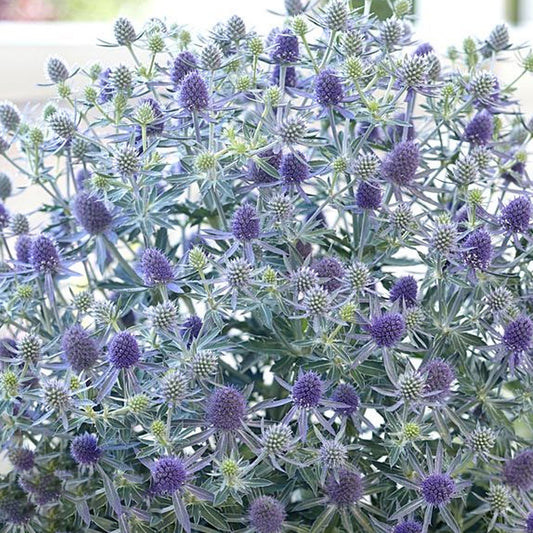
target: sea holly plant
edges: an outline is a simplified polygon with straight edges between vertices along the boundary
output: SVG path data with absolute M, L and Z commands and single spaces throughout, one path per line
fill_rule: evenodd
M 533 359 L 533 274 L 532 189 L 527 167 L 533 120 L 522 111 L 516 92 L 516 80 L 533 74 L 533 53 L 501 23 L 488 35 L 472 36 L 444 52 L 416 39 L 410 0 L 390 0 L 387 18 L 378 19 L 369 0 L 360 8 L 345 0 L 310 2 L 287 0 L 277 25 L 264 37 L 236 14 L 201 36 L 168 20 L 152 19 L 139 26 L 118 18 L 102 46 L 123 47 L 131 59 L 115 64 L 69 65 L 56 56 L 48 60 L 44 74 L 58 95 L 37 110 L 0 102 L 0 366 L 1 438 L 0 519 L 2 531 L 41 533 L 113 532 L 380 533 L 533 532 Z M 514 65 L 515 81 L 501 79 L 498 66 L 506 60 Z M 33 194 L 40 200 L 38 208 L 28 213 L 23 199 Z

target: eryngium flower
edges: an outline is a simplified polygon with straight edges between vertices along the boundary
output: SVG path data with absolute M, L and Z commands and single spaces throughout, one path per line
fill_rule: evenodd
M 118 369 L 123 369 L 132 367 L 140 360 L 140 349 L 136 339 L 131 333 L 124 331 L 125 332 L 120 332 L 113 337 L 108 346 L 108 359 L 113 366 Z
M 140 161 L 136 149 L 129 146 L 122 146 L 113 157 L 113 165 L 119 175 L 127 177 L 136 174 L 140 169 Z
M 416 373 L 407 373 L 400 377 L 398 383 L 398 387 L 401 395 L 405 400 L 410 401 L 415 401 L 419 400 L 421 394 L 424 386 L 424 381 L 422 376 Z
M 176 457 L 166 456 L 155 461 L 151 469 L 154 490 L 160 494 L 172 494 L 181 489 L 186 482 L 188 477 L 188 473 L 185 465 L 183 461 Z
M 253 529 L 259 533 L 278 533 L 282 530 L 284 521 L 286 516 L 285 510 L 283 504 L 278 500 L 269 496 L 261 496 L 253 501 L 248 512 L 250 524 Z
M 43 235 L 42 235 L 32 240 L 29 257 L 29 262 L 37 272 L 50 273 L 54 273 L 58 271 L 60 264 L 59 254 L 56 246 L 51 239 Z
M 320 285 L 329 292 L 332 292 L 342 287 L 345 275 L 345 269 L 338 259 L 326 257 L 313 264 L 312 268 L 318 276 Z
M 305 120 L 298 116 L 292 116 L 285 120 L 279 129 L 279 135 L 284 144 L 291 146 L 300 143 L 305 136 L 307 128 Z
M 344 97 L 344 92 L 341 80 L 337 72 L 333 69 L 325 69 L 318 73 L 315 79 L 315 96 L 318 103 L 324 107 L 338 105 Z
M 380 30 L 380 38 L 387 47 L 391 48 L 398 44 L 402 39 L 405 33 L 405 29 L 402 21 L 397 19 L 393 17 L 390 17 L 382 22 Z
M 184 108 L 190 111 L 199 111 L 208 107 L 209 99 L 208 88 L 203 78 L 196 72 L 190 72 L 183 80 L 180 86 L 180 90 L 178 100 L 180 105 Z
M 196 315 L 192 315 L 186 319 L 184 323 L 180 326 L 179 333 L 182 338 L 186 340 L 187 346 L 191 345 L 193 340 L 199 336 L 203 323 L 202 319 Z
M 227 38 L 233 41 L 238 41 L 246 36 L 246 27 L 244 22 L 242 18 L 237 15 L 232 15 L 228 20 L 226 26 L 226 34 Z
M 49 381 L 43 384 L 43 394 L 46 406 L 51 409 L 63 411 L 69 407 L 71 403 L 71 400 L 69 388 L 64 382 L 56 379 L 50 379 Z
M 524 232 L 528 230 L 532 213 L 532 204 L 530 200 L 527 196 L 519 196 L 507 204 L 502 210 L 500 217 L 501 224 L 508 230 L 512 232 Z
M 197 61 L 195 56 L 191 52 L 187 51 L 183 51 L 178 53 L 173 63 L 170 73 L 170 77 L 172 82 L 174 86 L 178 86 L 187 75 L 197 70 Z
M 422 524 L 417 521 L 409 520 L 399 524 L 395 526 L 392 533 L 422 533 Z
M 132 72 L 128 66 L 124 65 L 118 65 L 111 70 L 109 77 L 110 82 L 113 88 L 117 89 L 119 91 L 129 92 L 132 86 L 133 82 L 133 76 Z
M 402 141 L 395 145 L 392 151 L 387 155 L 383 161 L 381 169 L 383 178 L 398 185 L 408 185 L 413 181 L 420 161 L 420 155 L 418 145 L 411 140 Z
M 226 431 L 236 430 L 240 428 L 246 414 L 247 407 L 245 398 L 241 392 L 232 386 L 227 386 L 216 389 L 211 395 L 208 400 L 206 410 L 206 421 L 216 429 Z
M 363 481 L 360 473 L 356 471 L 346 469 L 342 469 L 334 474 L 330 475 L 326 483 L 325 491 L 331 503 L 340 507 L 350 506 L 358 502 L 363 497 Z
M 490 234 L 486 230 L 481 228 L 476 230 L 469 234 L 463 244 L 462 260 L 463 259 L 464 264 L 474 269 L 486 270 L 490 263 L 492 255 L 492 247 Z
M 66 330 L 62 338 L 62 347 L 66 359 L 70 366 L 77 372 L 90 369 L 94 366 L 99 356 L 99 350 L 97 344 L 85 330 L 77 324 Z
M 423 480 L 421 485 L 422 495 L 427 504 L 435 506 L 447 505 L 456 491 L 456 485 L 453 479 L 449 475 L 445 474 L 436 473 L 428 476 Z
M 370 334 L 375 343 L 380 347 L 391 347 L 398 343 L 402 339 L 405 334 L 406 328 L 403 316 L 399 313 L 390 312 L 374 318 L 369 328 Z
M 0 496 L 0 520 L 9 524 L 18 525 L 22 525 L 28 523 L 35 513 L 35 506 L 27 500 L 26 494 L 18 487 L 10 487 L 7 493 Z
M 526 520 L 526 532 L 524 533 L 533 533 L 533 512 L 531 512 L 528 516 Z
M 49 125 L 52 130 L 57 136 L 62 138 L 66 140 L 70 140 L 76 133 L 76 126 L 71 116 L 67 112 L 60 110 L 51 115 L 48 120 Z
M 140 262 L 141 270 L 143 274 L 144 280 L 147 285 L 151 286 L 159 284 L 167 284 L 173 281 L 175 276 L 174 270 L 166 256 L 160 251 L 154 248 L 149 248 L 144 251 Z
M 368 181 L 362 181 L 358 186 L 356 193 L 356 199 L 355 197 L 357 208 L 375 210 L 380 208 L 382 198 L 382 190 L 378 183 L 372 183 Z
M 102 449 L 98 445 L 98 441 L 96 436 L 87 433 L 75 437 L 71 444 L 70 449 L 71 455 L 78 465 L 93 465 L 98 462 L 102 454 Z
M 20 235 L 15 243 L 15 252 L 17 260 L 22 263 L 29 263 L 30 261 L 31 251 L 33 240 L 29 235 Z
M 521 315 L 507 325 L 504 330 L 503 339 L 503 343 L 506 348 L 514 353 L 521 353 L 528 350 L 532 346 L 533 332 L 533 323 L 529 317 L 525 315 Z
M 226 277 L 229 285 L 232 289 L 246 287 L 249 283 L 252 271 L 252 267 L 250 263 L 244 259 L 235 259 L 230 261 L 229 260 L 226 270 Z
M 136 33 L 134 28 L 132 24 L 129 19 L 123 17 L 119 17 L 115 22 L 113 27 L 115 39 L 119 45 L 127 46 L 131 44 L 136 38 Z
M 155 329 L 166 330 L 172 329 L 176 324 L 178 313 L 175 304 L 171 301 L 168 300 L 151 307 L 147 309 L 147 315 L 151 324 Z
M 497 24 L 491 32 L 487 41 L 494 50 L 499 51 L 504 49 L 508 46 L 509 42 L 509 32 L 507 24 Z
M 7 457 L 13 466 L 15 471 L 20 472 L 28 471 L 32 469 L 35 463 L 35 455 L 33 451 L 26 448 L 10 448 L 7 453 Z
M 21 235 L 29 233 L 29 222 L 27 217 L 21 213 L 17 213 L 11 217 L 10 224 L 10 228 L 14 235 Z
M 216 354 L 211 351 L 207 350 L 208 351 L 199 351 L 194 357 L 192 361 L 192 371 L 195 377 L 202 379 L 210 376 L 215 373 L 218 363 L 218 358 Z
M 177 405 L 184 397 L 187 390 L 189 378 L 181 372 L 177 370 L 170 370 L 164 377 L 162 384 L 162 394 L 166 401 Z
M 59 83 L 64 81 L 68 78 L 69 74 L 68 70 L 64 63 L 58 57 L 53 57 L 48 60 L 46 69 L 49 79 L 54 83 Z
M 279 168 L 279 173 L 282 180 L 285 185 L 300 184 L 307 180 L 310 176 L 310 167 L 304 154 L 299 151 L 294 152 L 289 152 L 283 155 Z
M 323 443 L 319 451 L 320 462 L 328 468 L 337 469 L 345 465 L 348 458 L 348 450 L 345 445 L 334 440 L 330 440 Z
M 503 482 L 513 488 L 528 491 L 533 487 L 533 450 L 526 450 L 516 455 L 514 459 L 509 459 L 506 463 L 503 470 Z
M 270 58 L 277 63 L 292 63 L 298 61 L 299 57 L 299 50 L 298 37 L 289 29 L 284 29 L 275 36 Z
M 416 281 L 413 276 L 406 276 L 398 279 L 394 284 L 390 290 L 390 298 L 392 302 L 399 300 L 407 306 L 413 306 L 416 302 L 418 289 Z
M 231 229 L 235 238 L 243 242 L 250 241 L 259 237 L 260 231 L 260 221 L 256 209 L 249 204 L 243 204 L 234 214 L 231 224 Z
M 496 442 L 496 435 L 492 429 L 483 427 L 478 427 L 470 434 L 468 440 L 471 447 L 474 452 L 484 454 L 489 452 L 494 446 Z
M 203 49 L 201 55 L 201 61 L 202 65 L 205 69 L 213 71 L 217 69 L 221 66 L 222 62 L 222 52 L 219 46 L 215 43 L 208 43 Z M 193 61 L 195 61 L 194 56 L 193 57 Z
M 351 416 L 356 412 L 360 404 L 360 398 L 356 391 L 355 387 L 349 384 L 339 384 L 335 389 L 330 397 L 331 401 L 346 404 L 346 407 L 335 407 L 335 412 L 340 415 L 345 416 Z
M 269 173 L 252 159 L 248 167 L 247 177 L 256 184 L 262 184 L 275 182 L 277 178 Z M 276 171 L 278 171 L 280 166 L 282 156 L 281 152 L 275 153 L 270 148 L 257 154 L 260 159 L 272 167 Z
M 380 160 L 374 153 L 368 152 L 370 153 L 364 153 L 358 156 L 353 165 L 353 173 L 358 177 L 364 180 L 370 179 L 378 172 Z
M 2 102 L 0 105 L 0 123 L 6 130 L 11 131 L 15 131 L 19 127 L 21 120 L 20 113 L 18 109 L 15 105 L 10 102 Z
M 322 398 L 324 390 L 324 383 L 318 374 L 313 371 L 308 371 L 299 376 L 293 385 L 291 393 L 294 404 L 302 408 L 309 408 L 316 407 Z
M 441 400 L 446 397 L 450 390 L 451 385 L 455 378 L 455 371 L 449 364 L 440 358 L 437 358 L 423 365 L 422 370 L 426 376 L 426 380 L 424 390 L 428 394 L 430 399 L 436 401 Z
M 457 224 L 449 222 L 450 223 L 439 223 L 435 228 L 431 238 L 431 244 L 436 251 L 442 254 L 448 254 L 457 243 L 458 235 Z
M 106 231 L 112 223 L 112 216 L 102 200 L 98 199 L 95 195 L 87 192 L 81 192 L 76 197 L 74 202 L 73 211 L 76 218 L 79 223 L 89 234 L 94 235 L 100 234 Z
M 264 432 L 262 436 L 262 443 L 267 453 L 275 454 L 283 452 L 288 446 L 293 436 L 290 427 L 280 424 L 276 424 L 272 426 L 269 426 Z
M 464 139 L 474 145 L 483 145 L 488 143 L 492 138 L 494 126 L 492 115 L 486 110 L 479 111 L 467 125 L 464 132 Z
M 346 0 L 330 0 L 329 4 L 325 7 L 324 21 L 328 29 L 332 31 L 342 31 L 346 29 L 348 17 L 348 10 Z

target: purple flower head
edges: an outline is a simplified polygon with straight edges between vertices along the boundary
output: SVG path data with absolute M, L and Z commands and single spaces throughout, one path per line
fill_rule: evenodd
M 406 329 L 404 318 L 400 313 L 394 313 L 390 312 L 374 318 L 370 326 L 370 335 L 378 347 L 391 347 L 397 344 L 404 336 Z
M 397 143 L 383 161 L 381 169 L 382 175 L 385 179 L 400 186 L 409 185 L 414 179 L 420 160 L 419 146 L 412 141 L 407 140 Z
M 70 448 L 71 454 L 76 463 L 80 465 L 93 465 L 97 463 L 102 454 L 102 450 L 98 445 L 98 441 L 96 436 L 86 433 L 86 434 L 76 436 L 71 444 Z
M 10 448 L 8 451 L 7 456 L 9 460 L 13 466 L 15 471 L 19 472 L 23 472 L 28 471 L 32 469 L 35 463 L 35 455 L 33 451 L 26 448 L 19 447 L 21 448 Z
M 187 75 L 197 70 L 197 61 L 194 55 L 188 51 L 183 51 L 178 53 L 174 61 L 170 71 L 170 77 L 173 84 L 176 88 L 180 84 Z
M 326 483 L 325 491 L 330 501 L 335 505 L 341 507 L 353 505 L 359 501 L 363 495 L 363 481 L 360 473 L 352 470 L 342 469 L 334 475 L 330 475 Z
M 297 151 L 295 152 L 289 152 L 283 155 L 279 168 L 279 173 L 282 180 L 285 185 L 300 184 L 307 180 L 310 176 L 310 168 L 306 158 L 302 152 Z
M 180 330 L 180 336 L 185 339 L 188 347 L 192 344 L 192 341 L 198 337 L 200 333 L 203 323 L 202 319 L 196 315 L 192 315 L 181 325 Z
M 361 181 L 358 186 L 355 199 L 357 207 L 363 209 L 376 210 L 381 206 L 382 196 L 382 191 L 379 184 L 366 181 Z
M 172 494 L 181 489 L 187 481 L 189 475 L 183 461 L 176 457 L 166 456 L 155 461 L 151 469 L 154 489 L 158 494 Z
M 52 473 L 45 473 L 30 477 L 19 477 L 19 484 L 23 490 L 29 494 L 31 494 L 34 501 L 37 505 L 45 505 L 57 501 L 60 497 L 63 491 L 61 480 Z
M 235 238 L 243 242 L 250 241 L 259 237 L 260 231 L 260 221 L 256 209 L 252 206 L 248 204 L 243 204 L 234 214 L 231 225 L 232 232 Z
M 37 272 L 54 273 L 59 270 L 60 263 L 59 254 L 56 246 L 51 239 L 43 235 L 41 235 L 32 241 L 30 252 L 29 262 Z
M 104 104 L 108 102 L 114 97 L 115 89 L 111 80 L 111 69 L 107 68 L 101 72 L 98 78 L 97 84 L 100 89 L 97 100 L 98 104 Z
M 521 489 L 527 491 L 533 488 L 533 450 L 525 450 L 506 462 L 503 471 L 503 481 L 512 488 Z
M 434 52 L 434 49 L 431 44 L 427 43 L 423 43 L 418 46 L 414 52 L 414 55 L 418 55 L 420 56 L 428 54 Z
M 77 324 L 66 330 L 62 338 L 62 348 L 67 361 L 74 371 L 79 372 L 92 368 L 95 364 L 99 356 L 99 350 L 97 344 L 85 330 L 81 326 Z
M 270 55 L 272 60 L 277 63 L 292 63 L 298 61 L 299 57 L 299 48 L 298 37 L 289 29 L 284 29 L 275 35 L 273 39 L 272 50 Z
M 456 491 L 456 485 L 453 479 L 447 474 L 434 473 L 428 476 L 423 480 L 421 485 L 422 495 L 427 504 L 435 506 L 447 505 L 450 501 Z
M 91 175 L 91 173 L 87 170 L 84 168 L 82 168 L 77 171 L 75 178 L 77 184 L 79 189 L 84 189 L 86 185 L 86 182 L 90 179 Z
M 395 526 L 392 533 L 422 533 L 422 524 L 417 521 L 409 520 L 401 523 Z
M 346 404 L 346 407 L 336 407 L 335 412 L 340 415 L 345 416 L 351 416 L 358 410 L 360 403 L 360 398 L 356 391 L 355 387 L 349 384 L 339 384 L 332 393 L 331 397 L 331 401 Z
M 479 111 L 467 125 L 464 132 L 464 139 L 474 145 L 483 145 L 488 143 L 492 138 L 494 126 L 492 115 L 486 110 Z
M 30 502 L 28 500 L 25 493 L 18 487 L 10 488 L 7 494 L 3 494 L 0 498 L 0 520 L 15 525 L 22 525 L 27 523 L 31 520 L 35 513 L 35 506 Z
M 455 379 L 455 373 L 453 368 L 446 362 L 439 358 L 437 358 L 423 365 L 422 370 L 426 376 L 424 391 L 429 394 L 431 400 L 441 400 L 446 397 L 450 391 L 451 385 Z
M 178 100 L 180 105 L 184 108 L 190 111 L 198 111 L 206 109 L 209 103 L 209 97 L 207 85 L 202 77 L 196 72 L 192 72 L 183 79 L 181 85 Z
M 504 330 L 503 341 L 504 346 L 513 353 L 521 353 L 529 350 L 532 345 L 533 333 L 533 323 L 529 317 L 525 315 L 521 315 L 507 325 Z
M 89 234 L 94 235 L 104 233 L 110 227 L 112 220 L 112 216 L 104 203 L 93 194 L 86 192 L 80 192 L 75 199 L 73 209 L 74 214 L 78 222 Z
M 398 300 L 409 307 L 416 303 L 418 289 L 416 281 L 413 276 L 406 276 L 400 278 L 395 282 L 390 291 L 390 299 L 394 302 Z
M 29 235 L 25 234 L 19 236 L 15 244 L 15 252 L 17 260 L 22 263 L 30 263 L 31 250 L 32 246 L 33 239 Z
M 533 533 L 533 512 L 531 512 L 526 519 L 526 532 L 524 533 Z
M 293 385 L 291 393 L 294 404 L 301 408 L 312 408 L 317 406 L 322 398 L 324 390 L 324 383 L 318 374 L 313 371 L 308 371 L 299 376 Z
M 337 72 L 333 69 L 324 69 L 316 76 L 315 83 L 315 96 L 318 103 L 323 107 L 334 106 L 340 103 L 344 97 L 344 92 L 341 80 Z
M 500 218 L 501 225 L 511 232 L 526 232 L 529 227 L 532 214 L 532 204 L 530 200 L 527 196 L 519 196 L 503 207 Z
M 219 388 L 212 393 L 208 400 L 206 410 L 206 418 L 208 423 L 218 430 L 229 431 L 236 430 L 240 428 L 246 414 L 247 407 L 245 398 L 241 392 L 232 386 L 228 386 Z
M 342 264 L 335 258 L 326 257 L 313 264 L 313 269 L 320 279 L 319 279 L 321 286 L 329 292 L 332 292 L 342 287 L 345 276 L 345 270 Z
M 9 224 L 10 216 L 4 204 L 0 202 L 0 230 L 4 229 Z
M 486 270 L 490 263 L 492 255 L 492 247 L 490 234 L 484 229 L 477 229 L 471 233 L 464 242 L 462 255 L 463 261 L 466 265 L 473 269 Z
M 285 87 L 296 87 L 298 80 L 295 67 L 291 66 L 287 66 L 285 74 Z M 279 64 L 275 65 L 272 74 L 271 81 L 273 85 L 279 85 L 280 79 L 280 72 L 281 68 Z
M 286 514 L 283 504 L 278 500 L 269 496 L 261 496 L 253 501 L 250 506 L 248 513 L 250 524 L 257 533 L 279 533 L 282 529 Z
M 252 159 L 248 167 L 247 176 L 250 180 L 257 184 L 262 184 L 275 182 L 278 179 L 270 174 L 255 162 Z M 280 152 L 274 153 L 272 149 L 267 149 L 258 154 L 258 157 L 276 170 L 279 171 L 282 156 Z
M 166 284 L 170 283 L 174 280 L 175 274 L 173 269 L 167 257 L 160 251 L 154 248 L 148 248 L 143 253 L 141 260 L 141 268 L 144 278 L 145 283 L 150 286 L 161 284 Z
M 108 357 L 111 364 L 118 369 L 125 369 L 133 366 L 140 360 L 140 348 L 134 336 L 128 332 L 124 331 L 125 332 L 120 332 L 113 337 L 108 346 Z

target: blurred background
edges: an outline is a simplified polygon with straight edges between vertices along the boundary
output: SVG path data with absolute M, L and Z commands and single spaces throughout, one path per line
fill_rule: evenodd
M 118 16 L 126 16 L 134 21 L 139 29 L 148 17 L 160 17 L 168 23 L 176 23 L 189 29 L 193 34 L 206 32 L 217 22 L 225 20 L 233 14 L 239 14 L 252 29 L 264 34 L 284 20 L 278 15 L 284 12 L 284 0 L 47 0 L 0 0 L 0 80 L 0 99 L 9 99 L 21 104 L 30 101 L 41 101 L 53 96 L 54 88 L 38 87 L 37 83 L 46 83 L 42 65 L 50 55 L 58 55 L 71 66 L 83 66 L 100 59 L 104 52 L 97 44 L 99 39 L 112 41 L 112 21 Z M 513 44 L 524 44 L 533 39 L 533 0 L 413 0 L 417 21 L 415 35 L 421 40 L 429 40 L 439 53 L 445 53 L 448 46 L 452 44 L 460 48 L 463 39 L 468 36 L 485 37 L 498 22 L 506 21 L 511 27 L 511 36 Z M 522 79 L 519 96 L 524 100 L 524 111 L 533 113 L 533 74 Z M 124 48 L 105 49 L 106 62 L 112 64 L 127 58 Z M 380 18 L 390 16 L 387 0 L 374 0 L 373 9 Z M 499 67 L 498 75 L 515 77 L 519 66 L 513 65 Z M 362 4 L 364 0 L 352 0 L 353 7 Z

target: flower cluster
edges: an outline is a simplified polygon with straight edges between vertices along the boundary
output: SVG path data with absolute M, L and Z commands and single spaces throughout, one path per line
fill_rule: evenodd
M 378 19 L 369 0 L 359 10 L 346 0 L 312 2 L 285 0 L 286 12 L 267 37 L 260 36 L 236 14 L 196 40 L 185 28 L 154 17 L 141 27 L 124 18 L 116 20 L 108 47 L 122 47 L 132 59 L 119 64 L 70 65 L 53 56 L 44 69 L 58 96 L 33 115 L 6 101 L 0 107 L 0 307 L 0 369 L 1 445 L 9 467 L 0 479 L 0 530 L 12 532 L 283 532 L 472 533 L 483 531 L 533 531 L 533 435 L 531 431 L 533 347 L 532 191 L 526 165 L 533 121 L 521 113 L 512 84 L 498 78 L 498 64 L 519 57 L 520 76 L 533 72 L 533 56 L 515 45 L 505 24 L 442 53 L 412 35 L 411 0 L 389 0 L 389 18 Z M 42 200 L 38 210 L 25 213 L 20 198 L 34 193 Z

